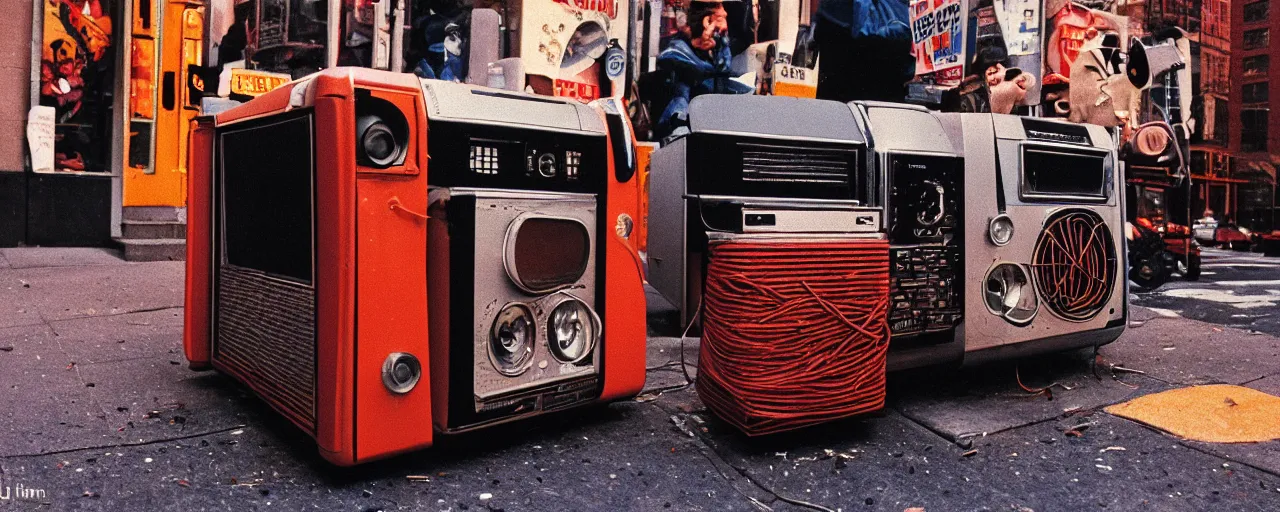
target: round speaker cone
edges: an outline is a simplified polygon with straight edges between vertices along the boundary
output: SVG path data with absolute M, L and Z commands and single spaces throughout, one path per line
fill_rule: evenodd
M 379 166 L 388 166 L 393 164 L 399 152 L 398 144 L 392 131 L 383 122 L 376 122 L 364 131 L 362 143 L 363 151 L 370 162 Z

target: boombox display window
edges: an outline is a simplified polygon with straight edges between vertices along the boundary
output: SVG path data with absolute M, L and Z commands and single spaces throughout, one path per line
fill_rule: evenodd
M 1063 148 L 1034 144 L 1024 144 L 1021 149 L 1021 197 L 1031 200 L 1053 200 L 1066 199 L 1101 202 L 1106 201 L 1111 163 L 1106 152 L 1081 151 L 1073 148 Z
M 580 134 L 562 134 L 511 127 L 435 121 L 429 134 L 428 146 L 433 169 L 442 169 L 431 174 L 432 186 L 535 190 L 577 193 L 600 193 L 607 178 L 606 145 L 599 142 L 604 138 Z
M 690 152 L 687 165 L 702 171 L 689 174 L 687 191 L 692 194 L 758 197 L 804 197 L 812 199 L 862 200 L 863 184 L 862 146 L 828 141 L 786 141 L 764 138 L 702 133 L 689 134 L 689 147 L 698 149 Z

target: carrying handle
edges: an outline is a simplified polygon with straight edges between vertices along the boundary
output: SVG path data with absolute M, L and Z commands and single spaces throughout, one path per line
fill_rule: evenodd
M 393 196 L 388 201 L 388 208 L 393 211 L 398 210 L 402 211 L 424 221 L 428 219 L 428 215 L 420 213 L 410 210 L 404 206 L 398 196 Z

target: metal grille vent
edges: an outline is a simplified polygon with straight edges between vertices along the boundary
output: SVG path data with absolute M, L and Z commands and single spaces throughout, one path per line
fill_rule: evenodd
M 217 288 L 216 341 L 214 345 L 214 359 L 223 369 L 239 378 L 296 422 L 314 432 L 316 375 L 315 290 L 308 286 L 225 265 L 219 271 Z
M 1062 211 L 1050 217 L 1035 246 L 1032 265 L 1037 290 L 1042 300 L 1054 314 L 1071 321 L 1086 321 L 1096 316 L 1105 306 L 1111 296 L 1115 284 L 1117 271 L 1115 247 L 1110 231 L 1101 217 L 1092 211 L 1075 209 Z
M 742 176 L 744 181 L 753 182 L 796 183 L 808 183 L 846 185 L 850 184 L 850 171 L 856 159 L 856 151 L 852 150 L 824 148 L 805 147 L 739 142 L 738 147 L 742 155 Z

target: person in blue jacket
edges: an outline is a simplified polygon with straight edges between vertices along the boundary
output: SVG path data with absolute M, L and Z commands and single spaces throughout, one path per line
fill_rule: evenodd
M 742 94 L 754 92 L 753 86 L 732 80 L 733 76 L 730 66 L 732 57 L 728 33 L 727 13 L 721 0 L 692 0 L 687 16 L 687 27 L 669 42 L 657 58 L 658 69 L 668 74 L 666 79 L 669 101 L 659 117 L 655 132 L 660 139 L 687 125 L 687 111 L 690 100 L 698 95 L 711 93 L 726 94 Z

